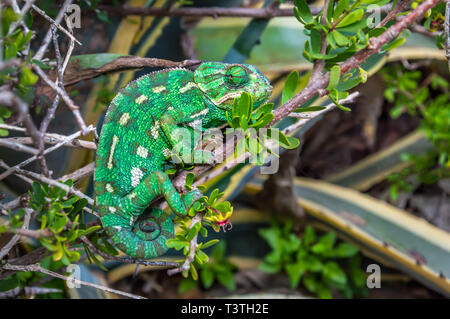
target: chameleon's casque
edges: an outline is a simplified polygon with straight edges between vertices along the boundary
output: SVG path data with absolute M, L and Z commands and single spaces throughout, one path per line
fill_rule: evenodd
M 247 92 L 252 95 L 256 107 L 267 101 L 271 93 L 270 81 L 253 65 L 239 64 L 227 64 L 216 62 L 205 62 L 199 66 L 195 72 L 180 68 L 163 70 L 145 75 L 130 83 L 117 94 L 109 106 L 102 129 L 97 152 L 95 172 L 95 184 L 96 206 L 105 230 L 117 247 L 128 255 L 138 258 L 152 258 L 164 254 L 167 249 L 166 240 L 173 237 L 174 231 L 172 220 L 170 215 L 157 208 L 147 209 L 152 200 L 162 195 L 174 213 L 180 216 L 185 216 L 192 205 L 202 194 L 197 190 L 191 191 L 182 199 L 164 171 L 164 166 L 179 142 L 173 133 L 179 128 L 185 128 L 191 131 L 201 123 L 201 129 L 213 128 L 226 123 L 226 111 L 231 109 L 232 100 L 243 92 Z M 182 152 L 190 151 L 190 158 L 194 158 L 204 164 L 213 162 L 214 158 L 211 153 L 189 147 Z

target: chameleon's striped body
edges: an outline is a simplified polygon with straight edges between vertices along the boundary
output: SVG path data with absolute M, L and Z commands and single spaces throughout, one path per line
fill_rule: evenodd
M 246 91 L 253 95 L 256 103 L 261 103 L 269 97 L 271 88 L 267 79 L 252 66 L 230 65 L 219 63 L 204 63 L 193 73 L 184 69 L 172 69 L 148 74 L 129 84 L 116 95 L 109 107 L 101 133 L 97 153 L 95 173 L 95 191 L 98 210 L 105 230 L 118 248 L 131 256 L 139 258 L 152 258 L 163 254 L 167 249 L 165 241 L 173 236 L 173 224 L 169 215 L 156 208 L 144 213 L 151 201 L 160 195 L 164 197 L 175 214 L 184 216 L 189 208 L 202 194 L 197 190 L 190 192 L 182 200 L 164 171 L 164 166 L 178 140 L 172 135 L 178 127 L 188 128 L 191 132 L 201 121 L 202 129 L 216 127 L 226 122 L 225 111 L 233 98 Z M 214 160 L 213 155 L 191 147 L 187 150 L 203 163 L 209 163 Z M 240 72 L 249 77 L 242 85 Z

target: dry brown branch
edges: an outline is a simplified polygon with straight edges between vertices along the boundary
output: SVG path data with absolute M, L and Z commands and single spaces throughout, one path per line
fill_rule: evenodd
M 178 62 L 163 59 L 153 58 L 144 58 L 136 56 L 125 56 L 117 58 L 111 62 L 107 63 L 99 68 L 94 68 L 84 69 L 79 66 L 79 62 L 74 55 L 68 66 L 66 74 L 64 76 L 64 82 L 65 86 L 70 86 L 80 82 L 113 72 L 123 71 L 133 69 L 138 69 L 146 67 L 157 68 L 174 68 L 178 67 L 183 68 L 188 68 L 198 65 L 203 61 L 193 60 L 186 60 Z

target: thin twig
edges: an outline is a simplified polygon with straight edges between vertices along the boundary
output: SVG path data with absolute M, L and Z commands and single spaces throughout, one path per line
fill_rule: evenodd
M 77 139 L 67 140 L 68 136 L 58 134 L 54 133 L 45 133 L 44 138 L 44 142 L 47 144 L 58 144 L 59 142 L 66 141 L 64 146 L 73 147 L 79 147 L 94 150 L 97 148 L 96 144 L 93 142 Z M 10 137 L 8 138 L 2 138 L 2 140 L 24 144 L 32 144 L 32 139 L 29 137 Z M 26 132 L 26 129 L 17 126 L 6 124 L 0 124 L 0 129 L 15 130 L 15 131 Z
M 9 298 L 15 298 L 20 295 L 31 296 L 42 294 L 55 293 L 63 293 L 63 290 L 56 288 L 50 288 L 34 286 L 30 286 L 32 287 L 17 287 L 8 291 L 0 292 L 0 299 Z
M 70 141 L 82 135 L 81 131 L 79 131 L 69 136 L 68 136 L 57 144 L 45 150 L 41 155 L 45 155 L 59 148 Z M 1 174 L 0 175 L 0 180 L 4 179 L 5 178 L 11 174 L 14 170 L 29 164 L 30 163 L 37 159 L 38 157 L 39 156 L 35 155 L 7 170 Z M 93 131 L 95 128 L 91 126 L 90 125 L 87 129 L 88 132 Z
M 21 175 L 29 177 L 33 179 L 47 184 L 53 186 L 60 188 L 66 192 L 78 196 L 78 197 L 86 199 L 90 205 L 93 205 L 94 203 L 93 199 L 76 189 L 65 184 L 59 182 L 50 178 L 44 176 L 40 174 L 22 169 L 16 166 L 10 168 L 4 161 L 0 159 L 0 167 L 6 168 L 6 172 L 10 172 L 17 175 Z
M 38 264 L 24 265 L 16 265 L 7 263 L 0 267 L 7 270 L 20 271 L 26 271 L 37 272 L 41 273 L 75 284 L 79 284 L 91 287 L 119 295 L 134 299 L 146 299 L 146 298 L 134 294 L 128 293 L 93 283 L 83 281 L 76 278 L 72 277 L 65 276 L 55 272 L 49 270 L 42 267 Z
M 34 10 L 42 16 L 47 20 L 53 25 L 61 31 L 72 40 L 76 42 L 77 44 L 82 45 L 73 35 L 61 26 L 61 25 L 51 18 L 42 10 L 36 6 L 34 5 L 32 5 L 33 10 Z
M 43 140 L 30 115 L 28 111 L 28 105 L 18 97 L 14 93 L 10 91 L 0 91 L 0 104 L 9 107 L 13 109 L 17 115 L 18 121 L 22 122 L 26 128 L 27 132 L 30 136 L 32 140 L 35 147 L 39 150 L 39 154 L 35 155 L 39 162 L 41 169 L 44 175 L 48 176 L 48 170 L 44 155 L 42 151 L 44 146 Z
M 0 260 L 9 253 L 10 250 L 15 246 L 19 239 L 20 239 L 21 235 L 17 234 L 15 234 L 8 243 L 1 248 L 0 253 Z M 21 228 L 23 230 L 27 230 L 29 226 L 31 217 L 31 209 L 26 209 L 26 215 L 25 213 L 23 224 Z
M 180 267 L 172 269 L 169 269 L 167 272 L 168 275 L 172 275 L 188 270 L 195 257 L 196 249 L 198 246 L 197 240 L 198 236 L 198 232 L 190 242 L 189 251 L 189 253 L 184 262 Z M 190 229 L 197 223 L 201 223 L 202 221 L 203 216 L 201 213 L 197 213 L 192 219 L 189 228 Z
M 63 87 L 59 87 L 56 83 L 50 80 L 40 67 L 33 63 L 32 67 L 45 82 L 54 90 L 60 95 L 66 104 L 72 112 L 84 135 L 89 133 L 80 112 L 78 107 L 69 96 Z
M 51 29 L 50 27 L 40 47 L 36 53 L 33 57 L 33 59 L 39 60 L 43 60 L 42 59 L 46 51 L 49 44 L 50 44 L 52 35 Z M 60 24 L 65 15 L 68 6 L 72 4 L 72 0 L 66 0 L 63 4 L 54 21 L 55 24 Z

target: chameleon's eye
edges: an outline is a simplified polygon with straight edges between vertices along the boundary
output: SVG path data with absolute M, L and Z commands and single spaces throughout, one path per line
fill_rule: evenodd
M 233 65 L 228 68 L 225 74 L 225 81 L 229 86 L 233 88 L 237 88 L 242 86 L 246 84 L 249 80 L 248 72 L 246 68 L 241 66 L 235 65 Z

